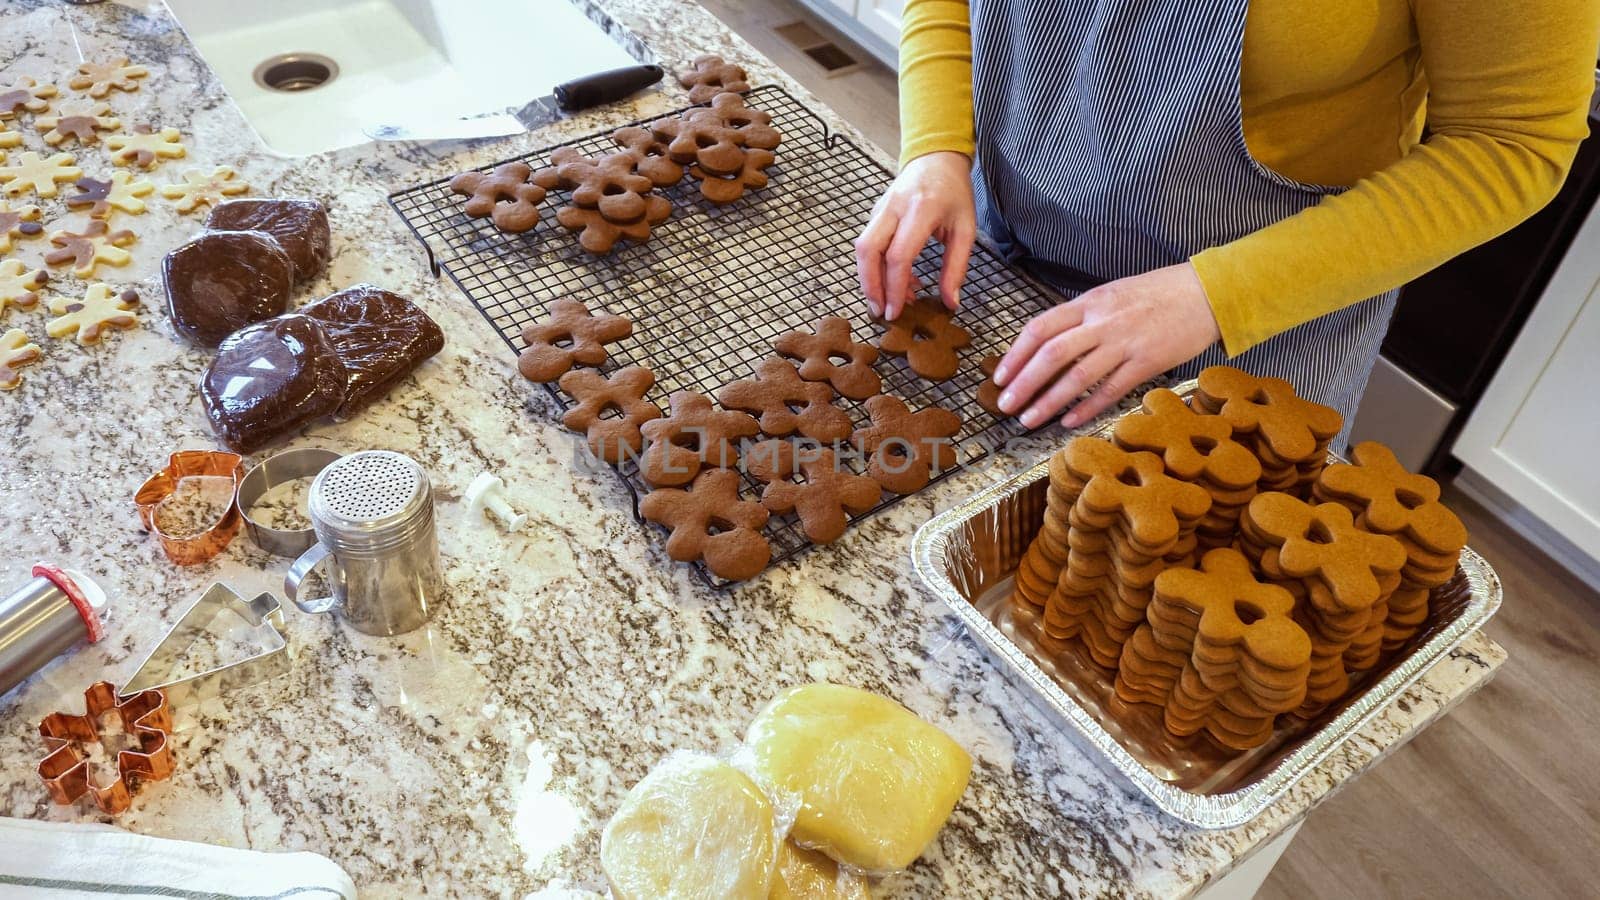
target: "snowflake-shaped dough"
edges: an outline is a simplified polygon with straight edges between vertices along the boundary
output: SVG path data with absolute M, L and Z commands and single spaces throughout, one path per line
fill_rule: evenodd
M 61 153 L 45 158 L 32 151 L 26 151 L 19 154 L 14 164 L 0 167 L 0 190 L 11 196 L 18 196 L 31 189 L 41 198 L 49 199 L 57 196 L 57 183 L 75 180 L 83 175 L 82 171 L 75 164 L 75 159 L 71 154 Z
M 201 205 L 214 206 L 222 201 L 224 197 L 242 194 L 249 190 L 248 182 L 237 179 L 236 172 L 229 166 L 218 166 L 209 174 L 199 170 L 188 170 L 183 175 L 183 181 L 161 186 L 161 196 L 177 201 L 175 205 L 178 212 L 189 213 Z
M 0 198 L 0 253 L 8 252 L 12 248 L 14 239 L 36 237 L 43 233 L 43 227 L 40 221 L 42 214 L 40 207 L 32 205 L 24 205 L 13 207 Z
M 82 98 L 73 98 L 61 102 L 51 115 L 36 117 L 35 126 L 41 133 L 45 142 L 52 146 L 60 145 L 69 138 L 74 138 L 82 145 L 94 144 L 98 139 L 97 131 L 112 131 L 120 128 L 120 121 L 111 115 L 111 106 L 104 101 Z
M 48 265 L 57 266 L 72 262 L 74 266 L 72 271 L 75 276 L 85 279 L 93 275 L 98 265 L 102 263 L 114 266 L 125 266 L 132 258 L 124 248 L 138 239 L 132 231 L 125 229 L 111 231 L 106 221 L 97 219 L 89 222 L 83 232 L 56 231 L 49 237 L 55 248 L 43 258 Z
M 179 158 L 186 156 L 186 148 L 181 142 L 179 129 L 168 127 L 156 132 L 150 125 L 136 125 L 129 133 L 106 136 L 106 146 L 110 150 L 113 164 L 121 166 L 132 166 L 148 170 L 158 164 L 160 160 Z
M 18 117 L 23 110 L 36 114 L 44 112 L 49 108 L 48 99 L 57 96 L 57 87 L 49 84 L 39 84 L 31 77 L 23 76 L 8 86 L 0 86 L 0 121 L 7 119 Z
M 0 123 L 0 152 L 4 149 L 19 147 L 22 143 L 22 135 L 19 131 L 10 130 L 5 127 L 4 123 Z
M 148 69 L 141 65 L 130 65 L 130 60 L 125 57 L 120 60 L 108 63 L 96 63 L 86 62 L 79 66 L 78 73 L 70 79 L 68 85 L 72 90 L 83 91 L 93 98 L 104 98 L 114 89 L 129 92 L 137 90 L 139 86 L 138 80 L 149 75 Z
M 49 274 L 43 270 L 30 270 L 22 261 L 15 259 L 0 261 L 0 314 L 4 314 L 11 305 L 23 309 L 33 309 L 39 301 L 38 290 L 49 281 Z
M 78 300 L 61 297 L 53 298 L 50 304 L 50 312 L 57 317 L 47 322 L 46 331 L 53 338 L 61 339 L 74 334 L 80 344 L 90 345 L 98 343 L 108 328 L 128 329 L 137 325 L 138 293 L 130 289 L 114 295 L 111 287 L 103 283 L 96 283 L 89 286 L 83 299 Z
M 66 199 L 66 205 L 73 210 L 88 207 L 88 215 L 93 218 L 104 219 L 109 217 L 113 209 L 136 215 L 144 213 L 148 206 L 141 198 L 154 192 L 155 184 L 147 179 L 134 180 L 132 175 L 125 171 L 115 171 L 104 181 L 88 177 L 79 179 L 75 184 L 79 193 Z
M 20 329 L 12 328 L 0 335 L 0 390 L 13 390 L 21 384 L 22 378 L 19 368 L 37 362 L 42 356 L 42 352 L 36 344 L 32 343 L 25 332 Z

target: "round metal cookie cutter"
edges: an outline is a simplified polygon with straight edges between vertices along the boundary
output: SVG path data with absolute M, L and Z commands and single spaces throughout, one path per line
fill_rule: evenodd
M 286 557 L 296 557 L 308 550 L 317 540 L 313 527 L 289 530 L 272 528 L 261 524 L 251 517 L 251 509 L 268 491 L 282 484 L 316 475 L 343 456 L 339 452 L 318 448 L 302 448 L 282 452 L 264 460 L 249 470 L 237 487 L 235 504 L 254 543 L 271 554 Z

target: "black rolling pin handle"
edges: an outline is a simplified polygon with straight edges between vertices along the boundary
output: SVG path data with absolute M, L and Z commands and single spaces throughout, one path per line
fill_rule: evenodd
M 661 80 L 665 72 L 659 65 L 647 64 L 610 70 L 582 77 L 557 85 L 552 92 L 559 108 L 564 111 L 575 111 L 618 101 Z

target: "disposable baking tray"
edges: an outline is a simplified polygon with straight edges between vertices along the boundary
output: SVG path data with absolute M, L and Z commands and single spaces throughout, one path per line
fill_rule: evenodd
M 1048 483 L 1048 459 L 965 500 L 926 523 L 913 538 L 912 554 L 915 571 L 968 629 L 1005 675 L 1042 710 L 1100 755 L 1165 813 L 1200 828 L 1226 828 L 1241 825 L 1259 815 L 1482 625 L 1501 606 L 1502 588 L 1495 571 L 1474 550 L 1465 549 L 1453 580 L 1434 592 L 1424 629 L 1377 668 L 1354 678 L 1347 697 L 1315 718 L 1286 720 L 1263 747 L 1241 753 L 1224 751 L 1205 741 L 1178 742 L 1165 733 L 1154 707 L 1124 704 L 1114 698 L 1111 682 L 1068 645 L 1039 638 L 1030 614 L 1016 611 L 1008 601 L 1017 564 L 1043 521 Z M 1185 397 L 1194 392 L 1193 380 L 1174 388 Z M 1108 436 L 1115 417 L 1093 433 Z

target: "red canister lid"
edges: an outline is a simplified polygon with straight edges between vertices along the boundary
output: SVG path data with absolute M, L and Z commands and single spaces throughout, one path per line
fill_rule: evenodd
M 31 571 L 34 576 L 46 578 L 62 591 L 77 610 L 85 624 L 88 638 L 91 643 L 100 641 L 104 635 L 104 628 L 94 608 L 75 581 L 60 568 L 51 564 L 41 562 L 36 564 Z

